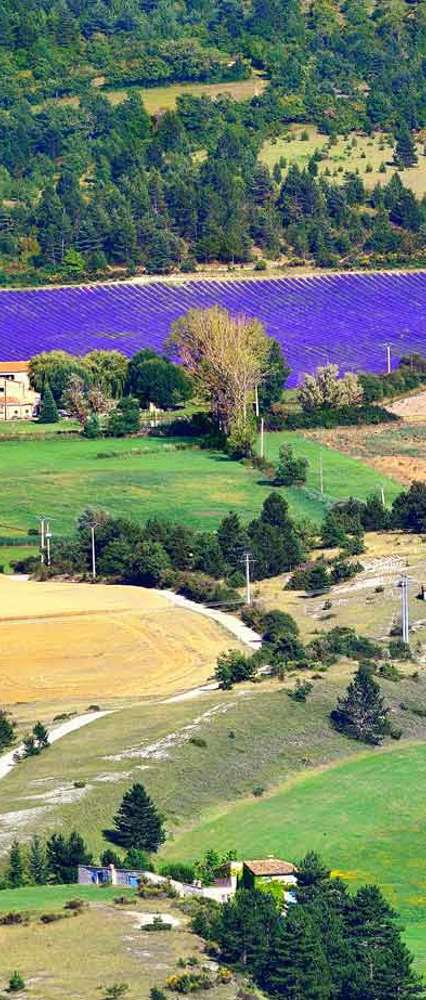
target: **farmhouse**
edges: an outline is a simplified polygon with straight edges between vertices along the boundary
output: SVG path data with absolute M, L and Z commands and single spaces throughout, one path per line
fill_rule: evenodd
M 290 862 L 274 858 L 269 858 L 265 860 L 244 861 L 242 868 L 242 884 L 247 888 L 254 888 L 264 883 L 277 882 L 281 883 L 289 887 L 297 883 L 297 868 Z
M 27 362 L 0 362 L 0 420 L 31 419 L 36 414 L 40 397 L 31 389 L 30 385 Z

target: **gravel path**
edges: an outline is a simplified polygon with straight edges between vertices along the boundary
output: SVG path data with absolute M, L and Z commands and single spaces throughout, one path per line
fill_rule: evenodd
M 233 615 L 216 609 L 210 608 L 170 591 L 160 591 L 175 606 L 182 607 L 211 619 L 222 626 L 224 629 L 232 634 L 245 645 L 254 650 L 258 649 L 262 641 L 262 637 L 252 629 L 247 626 Z
M 49 732 L 49 740 L 51 744 L 89 724 L 111 713 L 108 711 L 100 711 L 96 712 L 92 712 L 77 716 L 58 725 Z M 16 762 L 14 758 L 16 753 L 22 753 L 24 749 L 22 744 L 0 757 L 0 780 L 8 775 L 12 769 L 16 766 Z

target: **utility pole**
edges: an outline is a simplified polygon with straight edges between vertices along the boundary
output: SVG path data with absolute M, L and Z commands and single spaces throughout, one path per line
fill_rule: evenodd
M 256 384 L 255 389 L 255 414 L 258 419 L 260 414 L 259 403 L 258 387 Z
M 387 374 L 391 374 L 391 346 L 390 344 L 386 344 L 386 350 L 387 370 Z
M 91 542 L 92 564 L 92 578 L 94 582 L 96 579 L 96 556 L 95 533 L 95 525 L 91 525 Z
M 383 507 L 385 507 L 385 494 L 383 486 L 381 488 L 381 499 Z
M 250 569 L 250 565 L 251 557 L 249 552 L 247 551 L 244 556 L 245 567 L 246 583 L 246 601 L 247 605 L 251 605 L 251 590 Z
M 45 542 L 45 530 L 46 520 L 44 517 L 40 517 L 40 561 L 42 565 L 44 564 Z
M 260 422 L 260 458 L 263 459 L 264 457 L 264 419 L 265 418 L 261 417 Z
M 49 528 L 49 523 L 50 522 L 46 521 L 45 537 L 46 543 L 47 561 L 47 565 L 50 566 L 51 564 L 51 541 L 52 535 Z
M 402 629 L 402 639 L 404 643 L 409 644 L 409 619 L 408 596 L 408 584 L 407 575 L 403 574 L 401 581 L 401 607 Z

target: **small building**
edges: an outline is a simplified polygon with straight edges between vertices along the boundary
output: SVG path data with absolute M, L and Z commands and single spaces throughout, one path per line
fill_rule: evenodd
M 297 867 L 290 862 L 274 858 L 270 858 L 263 860 L 243 861 L 241 884 L 247 888 L 255 888 L 262 884 L 270 882 L 278 882 L 290 887 L 297 884 Z
M 27 362 L 18 362 L 0 362 L 0 421 L 23 419 L 31 420 L 37 414 L 40 398 L 39 394 L 31 389 L 29 377 L 29 367 Z
M 82 885 L 106 885 L 119 886 L 129 888 L 137 888 L 140 882 L 144 877 L 146 873 L 137 870 L 121 869 L 116 869 L 114 865 L 104 866 L 79 866 L 78 871 L 78 883 Z

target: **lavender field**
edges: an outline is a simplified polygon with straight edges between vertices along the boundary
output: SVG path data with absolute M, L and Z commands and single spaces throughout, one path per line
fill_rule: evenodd
M 256 316 L 264 322 L 268 333 L 280 340 L 292 368 L 290 384 L 296 385 L 304 371 L 314 371 L 319 363 L 336 362 L 342 370 L 382 372 L 386 365 L 385 343 L 391 343 L 393 366 L 404 351 L 426 351 L 426 273 L 391 274 L 378 273 L 330 275 L 317 277 L 234 281 L 188 281 L 184 283 L 111 284 L 40 290 L 0 291 L 0 360 L 25 360 L 42 350 L 63 349 L 80 355 L 94 348 L 118 349 L 129 356 L 142 347 L 162 348 L 173 321 L 192 307 L 203 308 L 218 304 L 237 314 Z

